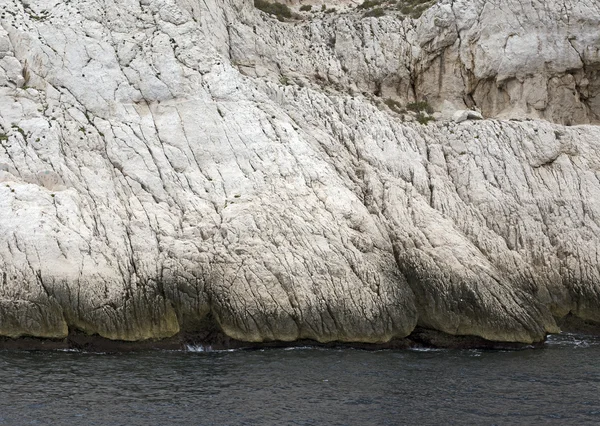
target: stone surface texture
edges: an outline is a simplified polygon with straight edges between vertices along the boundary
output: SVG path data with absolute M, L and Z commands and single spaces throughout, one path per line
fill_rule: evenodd
M 456 335 L 473 335 L 496 341 L 532 343 L 558 330 L 556 320 L 568 315 L 600 324 L 600 126 L 600 4 L 595 0 L 442 0 L 416 20 L 395 15 L 364 19 L 362 12 L 317 13 L 284 23 L 255 9 L 248 0 L 0 0 L 0 336 L 63 338 L 72 330 L 119 340 L 159 339 L 216 327 L 232 338 L 253 342 L 306 339 L 374 343 L 407 336 L 418 326 Z M 429 102 L 439 120 L 422 125 L 398 107 L 415 101 Z M 485 120 L 452 120 L 467 110 L 479 110 Z

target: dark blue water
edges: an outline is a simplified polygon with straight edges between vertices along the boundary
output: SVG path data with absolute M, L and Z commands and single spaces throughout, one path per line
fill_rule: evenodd
M 588 336 L 562 335 L 552 337 L 545 348 L 516 351 L 444 350 L 365 351 L 361 350 L 304 348 L 224 352 L 156 352 L 109 354 L 66 352 L 0 352 L 0 425 L 162 425 L 181 424 L 214 425 L 259 425 L 268 424 L 326 425 L 521 424 L 600 424 L 600 338 Z

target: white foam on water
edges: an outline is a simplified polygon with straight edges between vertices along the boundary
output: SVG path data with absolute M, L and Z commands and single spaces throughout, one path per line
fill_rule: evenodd
M 197 353 L 214 352 L 235 352 L 241 350 L 239 349 L 224 349 L 216 350 L 210 345 L 185 345 L 184 350 L 182 351 L 187 352 Z
M 317 349 L 317 348 L 310 346 L 296 346 L 294 347 L 286 347 L 282 350 L 286 351 L 303 350 L 312 350 Z
M 208 345 L 185 345 L 185 351 L 188 352 L 200 353 L 203 352 L 212 352 L 213 350 L 212 346 Z
M 408 350 L 416 352 L 441 352 L 446 350 L 447 349 L 440 348 L 420 347 L 411 347 L 413 348 L 409 348 Z
M 578 348 L 587 348 L 592 346 L 596 346 L 600 344 L 597 337 L 595 336 L 582 335 L 570 333 L 563 333 L 555 335 L 549 335 L 545 343 L 548 346 L 566 346 Z

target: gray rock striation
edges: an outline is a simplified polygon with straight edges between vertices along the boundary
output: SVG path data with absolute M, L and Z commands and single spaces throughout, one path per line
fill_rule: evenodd
M 600 7 L 595 0 L 458 0 L 438 2 L 418 19 L 364 18 L 362 13 L 316 14 L 309 19 L 281 22 L 261 12 L 247 0 L 70 0 L 3 0 L 0 15 L 0 336 L 63 338 L 72 330 L 118 340 L 159 339 L 216 328 L 231 338 L 251 342 L 313 340 L 378 343 L 408 336 L 418 326 L 454 335 L 471 335 L 494 341 L 532 343 L 558 330 L 557 321 L 568 316 L 600 325 L 600 127 L 592 125 L 600 120 Z M 438 120 L 421 125 L 403 106 L 420 103 L 435 108 Z

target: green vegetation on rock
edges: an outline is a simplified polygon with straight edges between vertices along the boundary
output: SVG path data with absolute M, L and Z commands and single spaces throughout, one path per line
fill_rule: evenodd
M 385 11 L 381 8 L 377 8 L 368 11 L 362 16 L 365 17 L 380 17 L 385 15 Z
M 258 9 L 264 12 L 275 16 L 278 20 L 283 21 L 286 19 L 290 19 L 294 16 L 291 10 L 287 5 L 279 3 L 273 3 L 263 0 L 254 0 L 254 6 Z
M 425 101 L 417 101 L 407 104 L 406 108 L 410 111 L 417 112 L 425 112 L 431 115 L 434 111 L 432 107 Z
M 402 14 L 410 16 L 415 19 L 420 17 L 424 11 L 433 5 L 437 1 L 433 0 L 398 0 L 397 4 L 397 8 Z
M 401 103 L 393 99 L 389 98 L 388 98 L 384 100 L 384 103 L 393 111 L 400 114 L 407 112 L 405 111 L 407 110 L 403 109 Z
M 355 8 L 358 10 L 369 10 L 362 17 L 380 17 L 385 15 L 387 11 L 397 10 L 403 15 L 409 16 L 413 18 L 417 18 L 421 16 L 421 14 L 435 3 L 435 0 L 366 0 Z
M 374 7 L 379 6 L 386 2 L 383 1 L 385 0 L 366 0 L 355 8 L 359 10 L 364 9 L 370 9 Z
M 436 120 L 432 117 L 421 112 L 420 112 L 416 114 L 416 119 L 420 124 L 427 125 L 429 121 L 434 121 Z

